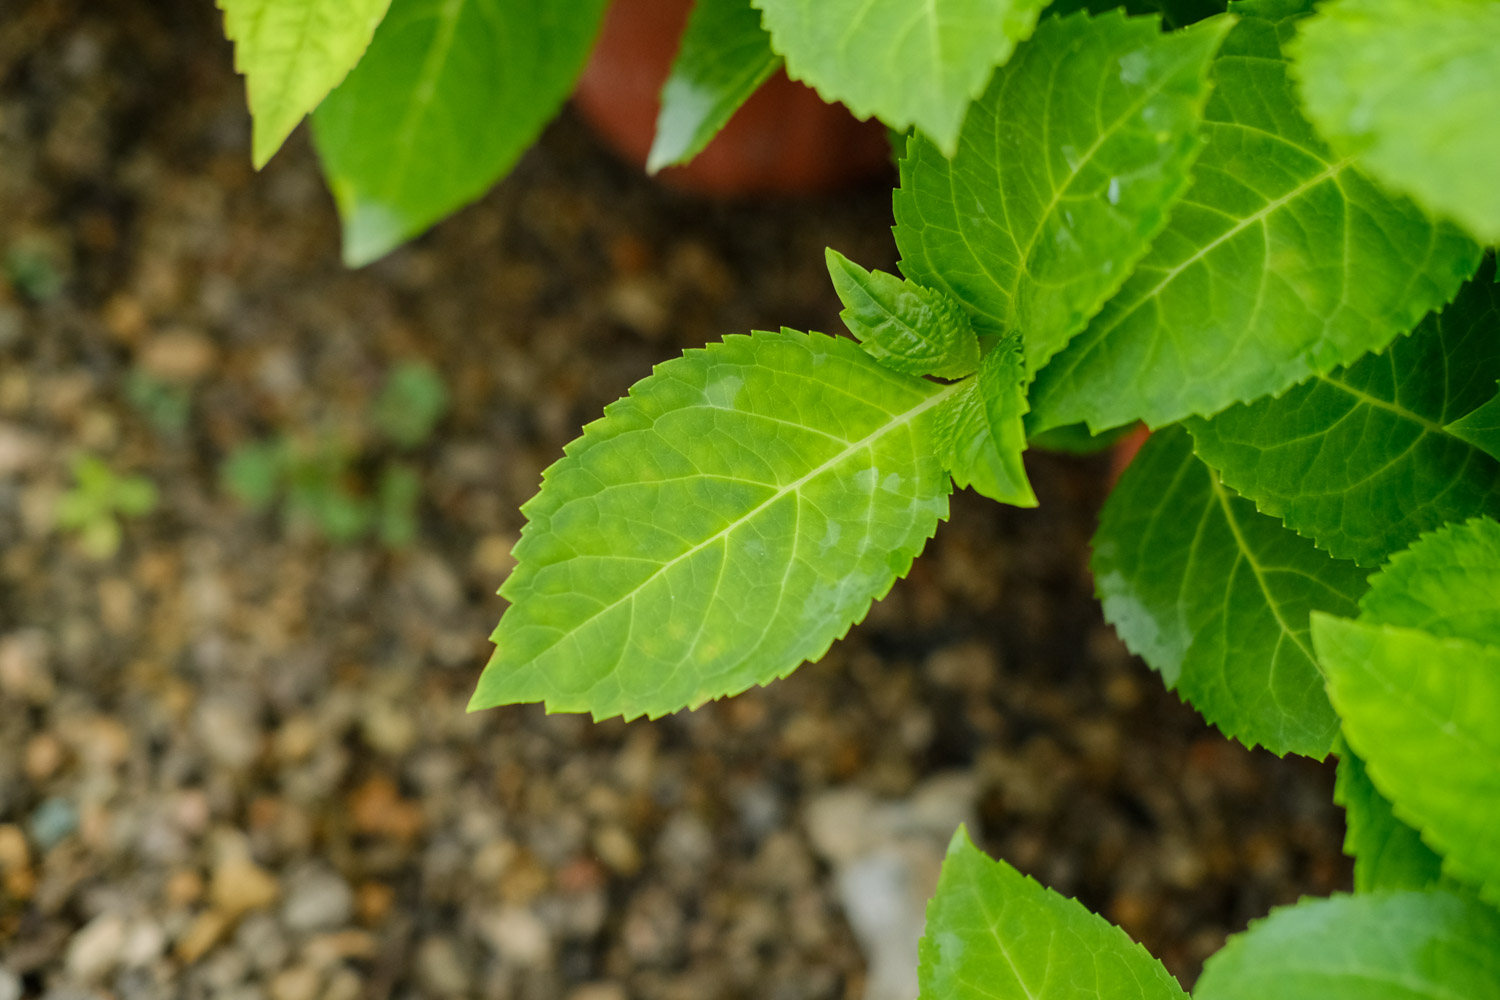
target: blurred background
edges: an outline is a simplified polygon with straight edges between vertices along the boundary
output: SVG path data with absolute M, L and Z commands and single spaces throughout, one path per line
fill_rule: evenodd
M 251 171 L 243 90 L 212 4 L 198 0 L 6 0 L 0 33 L 0 996 L 350 1000 L 385 998 L 900 1000 L 914 992 L 914 938 L 945 842 L 961 820 L 984 848 L 1123 925 L 1189 984 L 1208 952 L 1271 906 L 1349 886 L 1329 768 L 1242 749 L 1208 728 L 1117 642 L 1092 600 L 1085 545 L 1108 487 L 1106 460 L 1029 455 L 1040 509 L 1008 510 L 966 493 L 908 579 L 823 660 L 768 688 L 652 723 L 545 715 L 534 705 L 466 715 L 527 499 L 564 444 L 658 360 L 731 333 L 778 326 L 841 329 L 822 259 L 827 244 L 870 266 L 893 267 L 889 176 L 825 199 L 720 203 L 663 189 L 612 157 L 568 111 L 499 188 L 413 245 L 356 274 L 339 265 L 337 222 L 304 129 L 261 175 Z

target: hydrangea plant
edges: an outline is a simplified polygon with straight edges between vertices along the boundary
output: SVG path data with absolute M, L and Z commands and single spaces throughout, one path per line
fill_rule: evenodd
M 1061 430 L 1098 436 L 1142 422 L 1154 432 L 1103 510 L 1091 560 L 1105 615 L 1132 650 L 1227 737 L 1280 754 L 1336 755 L 1356 892 L 1272 911 L 1210 959 L 1194 994 L 1202 1000 L 1500 997 L 1500 296 L 1492 247 L 1500 240 L 1500 0 L 1165 0 L 1116 4 L 1099 0 L 698 0 L 663 99 L 653 167 L 691 157 L 775 67 L 903 134 L 895 214 L 901 276 L 870 271 L 830 249 L 828 266 L 851 338 L 790 330 L 737 333 L 660 365 L 566 448 L 529 504 L 491 660 L 472 700 L 475 709 L 525 701 L 600 717 L 657 717 L 770 682 L 822 654 L 903 576 L 947 514 L 950 491 L 968 487 L 1003 504 L 1035 505 L 1021 456 L 1032 439 Z M 568 93 L 597 30 L 602 0 L 536 6 L 513 0 L 219 0 L 249 91 L 258 164 L 308 112 L 354 265 L 376 258 L 478 195 L 507 170 Z M 1117 928 L 981 852 L 959 831 L 929 911 L 919 970 L 924 999 L 1149 1000 L 1184 996 L 1165 969 Z

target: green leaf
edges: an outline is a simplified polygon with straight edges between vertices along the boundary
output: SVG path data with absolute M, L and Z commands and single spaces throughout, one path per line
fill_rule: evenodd
M 1500 513 L 1500 462 L 1443 427 L 1491 397 L 1500 374 L 1500 289 L 1489 279 L 1488 264 L 1444 312 L 1428 316 L 1410 337 L 1397 339 L 1387 350 L 1301 384 L 1281 396 L 1230 408 L 1209 421 L 1189 421 L 1199 454 L 1222 473 L 1225 483 L 1335 555 L 1372 565 L 1409 544 L 1422 532 L 1479 512 Z
M 1104 613 L 1124 641 L 1215 726 L 1249 746 L 1262 745 L 1279 754 L 1293 752 L 1321 758 L 1328 752 L 1339 729 L 1308 639 L 1309 613 L 1315 609 L 1352 615 L 1365 576 L 1354 564 L 1333 559 L 1222 485 L 1214 472 L 1193 455 L 1190 438 L 1180 427 L 1154 433 L 1125 472 L 1102 512 L 1091 561 Z
M 1473 445 L 1492 457 L 1500 460 L 1500 393 L 1466 416 L 1445 426 L 1444 430 L 1455 437 Z
M 1026 411 L 1024 366 L 1016 337 L 992 348 L 985 356 L 978 374 L 962 383 L 958 392 L 945 401 L 939 412 L 937 433 L 940 458 L 958 486 L 968 486 L 996 501 L 1022 507 L 1034 507 L 1038 503 L 1027 478 L 1021 455 L 1027 446 L 1023 418 Z
M 224 14 L 225 37 L 234 42 L 236 70 L 245 76 L 253 129 L 252 160 L 258 170 L 276 153 L 292 130 L 341 82 L 365 52 L 391 0 L 217 0 Z
M 1329 140 L 1350 153 L 1379 181 L 1464 226 L 1483 243 L 1500 243 L 1500 185 L 1495 182 L 1496 165 L 1500 163 L 1500 5 L 1490 0 L 1337 0 L 1321 4 L 1317 15 L 1302 27 L 1293 51 L 1307 114 Z
M 1473 1000 L 1500 995 L 1500 915 L 1467 895 L 1444 891 L 1383 893 L 1308 900 L 1276 911 L 1237 936 L 1208 961 L 1194 992 L 1195 1000 Z
M 1418 832 L 1395 817 L 1389 802 L 1375 787 L 1369 777 L 1364 763 L 1341 742 L 1335 749 L 1339 757 L 1334 800 L 1345 809 L 1347 827 L 1343 850 L 1355 859 L 1354 882 L 1356 891 L 1364 893 L 1382 890 L 1423 889 L 1441 881 L 1441 858 L 1422 842 Z
M 1078 903 L 1043 886 L 1003 862 L 990 860 L 972 844 L 962 826 L 952 838 L 936 892 L 928 906 L 925 932 L 919 948 L 919 1000 L 1186 1000 L 1186 995 L 1165 968 L 1126 933 Z
M 1351 362 L 1413 328 L 1428 311 L 1448 301 L 1479 264 L 1479 247 L 1453 226 L 1433 221 L 1413 204 L 1383 192 L 1348 161 L 1332 154 L 1300 113 L 1281 48 L 1311 0 L 1255 0 L 1230 6 L 1239 21 L 1222 46 L 1213 69 L 1214 89 L 1204 114 L 1205 148 L 1194 167 L 1192 186 L 1172 211 L 1171 220 L 1124 286 L 1080 335 L 1041 372 L 1032 392 L 1032 432 L 1084 420 L 1097 431 L 1141 418 L 1154 427 L 1193 415 L 1208 416 L 1236 403 L 1281 392 L 1302 379 Z
M 748 0 L 695 0 L 671 72 L 663 87 L 653 143 L 646 162 L 649 173 L 690 160 L 724 127 L 739 107 L 781 64 L 781 60 L 771 49 L 769 36 L 761 26 L 761 16 Z
M 1360 601 L 1362 621 L 1419 629 L 1441 638 L 1460 638 L 1500 647 L 1500 524 L 1483 517 L 1461 524 L 1450 524 L 1435 533 L 1425 535 L 1407 550 L 1395 555 L 1381 572 L 1370 578 L 1370 589 Z
M 1447 872 L 1478 883 L 1487 899 L 1500 899 L 1500 731 L 1494 724 L 1500 716 L 1500 648 L 1463 639 L 1443 638 L 1415 629 L 1313 614 L 1313 640 L 1326 677 L 1329 696 L 1343 721 L 1344 739 L 1365 762 L 1375 786 L 1392 801 L 1396 816 L 1421 831 L 1423 840 L 1444 855 Z
M 314 113 L 314 138 L 343 223 L 345 260 L 351 267 L 368 264 L 480 196 L 511 167 L 561 105 L 581 71 L 600 22 L 605 0 L 537 4 L 520 0 L 393 0 L 363 60 Z
M 550 711 L 591 711 L 596 717 L 661 715 L 768 682 L 823 654 L 906 570 L 946 513 L 949 481 L 935 455 L 932 418 L 956 388 L 897 373 L 878 364 L 851 341 L 787 330 L 732 337 L 664 364 L 605 411 L 546 473 L 541 492 L 522 509 L 529 521 L 515 550 L 518 565 L 500 592 L 511 603 L 493 637 L 496 647 L 470 708 L 543 700 Z
M 418 529 L 416 511 L 421 492 L 421 478 L 416 470 L 404 464 L 394 463 L 383 468 L 379 481 L 376 505 L 377 531 L 381 544 L 389 548 L 402 548 L 415 541 Z
M 375 423 L 386 436 L 400 446 L 410 448 L 425 443 L 449 408 L 449 394 L 440 374 L 429 363 L 409 362 L 400 365 L 392 371 L 375 402 L 372 416 Z
M 1045 0 L 928 0 L 918 5 L 905 0 L 751 0 L 761 10 L 775 50 L 785 57 L 789 75 L 814 87 L 827 101 L 842 101 L 861 119 L 873 115 L 900 132 L 915 124 L 951 155 L 970 102 L 983 92 L 995 66 L 1006 62 L 1016 45 L 1031 35 Z
M 1188 185 L 1188 170 L 1201 145 L 1197 125 L 1208 92 L 1207 69 L 1231 22 L 1226 18 L 1182 32 L 1163 34 L 1155 19 L 1128 19 L 1116 12 L 1094 19 L 1083 15 L 1046 19 L 973 107 L 951 162 L 940 147 L 919 134 L 910 140 L 894 205 L 903 274 L 920 283 L 945 290 L 969 310 L 980 333 L 1021 333 L 1028 363 L 1034 371 L 1068 342 L 1119 286 L 1166 222 L 1169 207 Z
M 881 271 L 870 272 L 829 247 L 824 254 L 835 289 L 846 308 L 839 315 L 867 352 L 887 366 L 907 374 L 959 378 L 978 369 L 981 349 L 968 318 L 950 298 L 936 291 Z

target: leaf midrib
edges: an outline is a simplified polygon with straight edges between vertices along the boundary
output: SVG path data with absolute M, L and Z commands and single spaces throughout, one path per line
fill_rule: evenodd
M 416 84 L 412 89 L 413 99 L 408 105 L 398 132 L 399 138 L 395 144 L 398 154 L 381 187 L 386 201 L 391 201 L 392 192 L 399 188 L 405 177 L 416 145 L 412 140 L 418 122 L 432 104 L 437 79 L 442 72 L 455 38 L 457 28 L 466 0 L 444 0 L 438 16 L 439 24 L 432 46 L 425 59 Z
M 1237 545 L 1255 577 L 1258 585 L 1266 599 L 1267 606 L 1285 636 L 1289 637 L 1310 663 L 1316 665 L 1317 659 L 1294 630 L 1289 627 L 1281 612 L 1279 604 L 1267 582 L 1262 568 L 1242 532 L 1237 518 L 1233 512 L 1227 495 L 1214 470 L 1204 464 L 1212 492 L 1222 509 L 1226 523 L 1234 537 Z

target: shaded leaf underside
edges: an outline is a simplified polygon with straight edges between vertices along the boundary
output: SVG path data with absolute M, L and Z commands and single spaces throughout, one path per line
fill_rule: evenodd
M 1213 724 L 1246 744 L 1322 757 L 1329 751 L 1339 724 L 1327 700 L 1308 636 L 1308 615 L 1314 608 L 1351 615 L 1365 586 L 1364 573 L 1351 563 L 1333 559 L 1223 486 L 1213 472 L 1193 455 L 1190 437 L 1178 427 L 1155 433 L 1127 469 L 1105 507 L 1095 539 L 1092 565 L 1104 612 L 1124 641 Z

